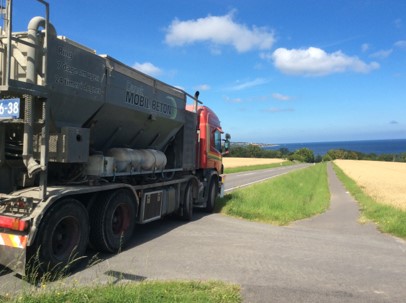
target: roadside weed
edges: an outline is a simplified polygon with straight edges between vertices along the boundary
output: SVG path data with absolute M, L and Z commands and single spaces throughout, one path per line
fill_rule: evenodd
M 242 302 L 239 286 L 218 281 L 148 281 L 146 282 L 130 283 L 115 285 L 110 284 L 91 288 L 78 288 L 62 290 L 60 289 L 39 293 L 25 294 L 12 298 L 0 298 L 0 302 L 9 303 L 61 303 L 65 302 L 76 303 L 86 302 L 99 303 L 108 303 L 113 302 L 117 303 L 126 302 L 131 302 L 156 303 L 154 302 L 169 303 L 175 302 L 184 303 L 238 303 Z

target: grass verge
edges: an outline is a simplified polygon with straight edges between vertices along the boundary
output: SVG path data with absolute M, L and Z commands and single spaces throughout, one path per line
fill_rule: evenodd
M 327 176 L 326 163 L 322 163 L 303 169 L 263 182 L 253 185 L 247 188 L 234 191 L 223 198 L 218 200 L 217 206 L 219 211 L 226 214 L 254 221 L 258 221 L 281 225 L 286 225 L 293 221 L 309 217 L 323 212 L 329 207 L 330 197 Z
M 341 181 L 354 198 L 360 205 L 362 216 L 361 221 L 369 220 L 374 222 L 382 232 L 388 233 L 406 239 L 406 212 L 391 206 L 382 204 L 377 201 L 362 191 L 362 189 L 357 185 L 355 181 L 350 178 L 335 164 L 333 164 L 333 168 Z
M 289 166 L 294 164 L 294 163 L 290 161 L 284 161 L 284 162 L 268 164 L 264 164 L 247 166 L 234 167 L 230 168 L 225 168 L 224 171 L 225 174 L 241 172 L 259 170 L 263 169 L 276 168 L 274 167 Z
M 9 298 L 5 296 L 0 296 L 0 302 L 9 303 L 60 303 L 64 302 L 77 303 L 87 302 L 98 303 L 108 303 L 113 302 L 117 303 L 126 302 L 141 302 L 145 303 L 166 302 L 177 302 L 186 303 L 191 302 L 234 303 L 242 302 L 239 286 L 217 281 L 209 281 L 205 282 L 193 281 L 149 281 L 144 282 L 115 285 L 110 284 L 105 286 L 100 286 L 93 288 L 78 288 L 66 290 L 55 290 L 34 294 L 23 294 L 16 297 Z

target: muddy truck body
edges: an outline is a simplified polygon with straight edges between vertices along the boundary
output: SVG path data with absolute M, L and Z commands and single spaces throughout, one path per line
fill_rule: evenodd
M 65 267 L 85 255 L 89 245 L 97 251 L 117 253 L 129 242 L 136 224 L 143 224 L 173 213 L 189 221 L 192 217 L 194 207 L 203 208 L 209 212 L 213 210 L 216 197 L 221 194 L 223 188 L 222 161 L 222 131 L 219 119 L 213 111 L 206 107 L 194 96 L 138 71 L 106 55 L 102 55 L 63 36 L 58 36 L 55 29 L 49 21 L 49 6 L 45 1 L 37 0 L 44 8 L 44 17 L 33 17 L 26 32 L 12 32 L 12 0 L 7 0 L 3 13 L 4 24 L 0 38 L 0 264 L 22 274 L 26 271 L 28 261 L 35 257 L 42 271 Z

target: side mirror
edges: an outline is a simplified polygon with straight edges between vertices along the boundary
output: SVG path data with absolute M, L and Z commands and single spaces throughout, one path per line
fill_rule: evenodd
M 230 147 L 230 141 L 226 139 L 224 144 L 224 148 L 226 152 L 228 152 Z
M 230 143 L 231 135 L 227 133 L 226 132 L 224 143 L 224 153 L 223 151 L 222 155 L 225 155 L 229 153 L 230 146 L 231 142 Z

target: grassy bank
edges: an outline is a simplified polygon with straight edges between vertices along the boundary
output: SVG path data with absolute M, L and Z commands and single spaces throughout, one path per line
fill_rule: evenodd
M 338 177 L 344 185 L 361 207 L 362 216 L 361 221 L 370 220 L 376 223 L 378 227 L 381 231 L 395 235 L 406 239 L 406 212 L 391 206 L 382 204 L 377 201 L 363 192 L 361 188 L 357 185 L 355 181 L 348 177 L 338 166 L 334 164 L 333 167 Z
M 8 297 L 0 294 L 0 302 L 9 303 L 61 303 L 65 302 L 74 303 L 90 302 L 95 303 L 108 303 L 113 302 L 117 303 L 132 302 L 154 303 L 159 302 L 179 302 L 192 303 L 199 302 L 204 303 L 208 302 L 217 303 L 235 303 L 242 302 L 239 286 L 216 281 L 201 282 L 191 281 L 172 281 L 166 282 L 154 281 L 152 282 L 145 282 L 100 286 L 93 288 L 78 288 L 66 290 L 56 290 L 35 294 L 23 294 L 16 297 Z
M 290 161 L 284 161 L 284 162 L 268 164 L 264 164 L 245 166 L 231 167 L 229 168 L 225 167 L 224 172 L 225 174 L 241 172 L 258 170 L 265 169 L 273 168 L 277 167 L 293 165 L 294 163 Z
M 322 163 L 297 171 L 260 183 L 252 185 L 247 189 L 237 190 L 219 200 L 218 206 L 220 211 L 226 214 L 251 220 L 271 223 L 281 225 L 286 225 L 293 221 L 309 217 L 323 212 L 329 207 L 330 195 L 328 186 L 326 164 Z

